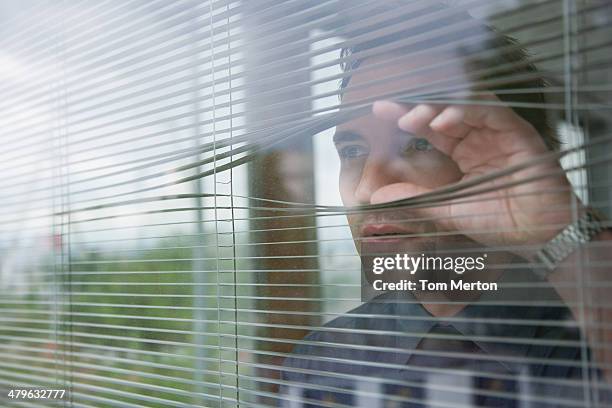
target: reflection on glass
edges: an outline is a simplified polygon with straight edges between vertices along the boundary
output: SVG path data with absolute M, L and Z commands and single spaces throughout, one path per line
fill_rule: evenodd
M 443 407 L 594 407 L 611 405 L 610 312 L 610 135 L 610 5 L 604 1 L 555 0 L 267 1 L 164 2 L 135 0 L 127 2 L 61 2 L 0 4 L 0 127 L 2 134 L 0 156 L 0 391 L 7 386 L 69 388 L 70 405 L 104 407 Z

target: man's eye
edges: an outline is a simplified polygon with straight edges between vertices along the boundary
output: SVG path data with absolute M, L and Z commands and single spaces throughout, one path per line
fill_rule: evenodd
M 434 148 L 426 139 L 422 138 L 413 138 L 408 144 L 404 150 L 407 153 L 411 151 L 417 151 L 424 152 L 433 150 Z
M 367 148 L 361 145 L 347 145 L 349 146 L 339 147 L 338 151 L 340 158 L 345 159 L 352 159 L 367 156 L 369 152 Z

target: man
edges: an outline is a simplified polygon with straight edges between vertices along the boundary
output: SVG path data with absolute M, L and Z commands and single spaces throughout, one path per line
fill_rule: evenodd
M 350 209 L 348 221 L 361 258 L 400 254 L 461 258 L 487 256 L 485 269 L 460 276 L 464 282 L 486 281 L 499 284 L 499 291 L 416 290 L 384 293 L 307 336 L 284 363 L 280 401 L 281 406 L 429 406 L 580 407 L 590 403 L 612 403 L 605 379 L 609 379 L 612 360 L 605 352 L 611 332 L 604 327 L 611 312 L 596 303 L 605 294 L 589 287 L 577 297 L 581 280 L 606 282 L 606 268 L 584 267 L 584 260 L 610 260 L 596 245 L 580 245 L 580 240 L 595 243 L 611 239 L 603 221 L 576 198 L 553 152 L 556 144 L 542 110 L 524 109 L 519 101 L 544 105 L 540 92 L 502 92 L 509 89 L 542 88 L 542 82 L 515 43 L 481 26 L 482 40 L 476 50 L 448 35 L 431 35 L 425 40 L 377 54 L 376 47 L 426 31 L 417 25 L 399 34 L 363 43 L 344 53 L 352 62 L 345 80 L 342 104 L 345 108 L 373 102 L 371 113 L 338 126 L 333 139 L 341 162 L 340 191 L 344 205 Z M 360 210 L 361 206 L 391 203 L 467 184 L 460 195 L 447 194 L 444 199 L 395 206 L 391 209 Z M 416 270 L 414 279 L 446 284 L 457 278 L 455 270 Z M 507 70 L 496 73 L 491 61 L 496 61 Z M 563 233 L 579 237 L 561 242 L 558 237 Z M 594 307 L 585 307 L 585 297 L 595 301 Z M 493 49 L 491 60 L 481 57 Z M 430 102 L 417 101 L 425 94 Z M 372 274 L 363 284 L 372 285 Z M 454 22 L 466 16 L 452 16 Z

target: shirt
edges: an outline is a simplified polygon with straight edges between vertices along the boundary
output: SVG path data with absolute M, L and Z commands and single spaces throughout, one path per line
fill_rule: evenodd
M 456 315 L 445 320 L 434 317 L 410 294 L 402 301 L 367 302 L 310 333 L 295 347 L 291 356 L 286 359 L 281 374 L 279 407 L 316 407 L 351 406 L 378 408 L 489 406 L 526 408 L 541 407 L 582 407 L 594 401 L 611 403 L 610 390 L 601 383 L 600 373 L 590 364 L 588 348 L 570 312 L 551 286 L 528 270 L 512 270 L 501 275 L 499 292 L 483 292 L 478 301 L 467 306 Z

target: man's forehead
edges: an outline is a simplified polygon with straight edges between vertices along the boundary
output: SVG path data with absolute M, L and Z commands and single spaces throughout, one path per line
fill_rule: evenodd
M 437 53 L 398 57 L 391 55 L 387 55 L 365 59 L 352 74 L 342 99 L 343 104 L 375 99 L 385 99 L 385 95 L 392 94 L 403 91 L 407 93 L 413 92 L 418 93 L 441 91 L 445 89 L 444 82 L 450 80 L 464 82 L 468 81 L 463 61 L 456 57 L 454 53 Z

